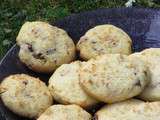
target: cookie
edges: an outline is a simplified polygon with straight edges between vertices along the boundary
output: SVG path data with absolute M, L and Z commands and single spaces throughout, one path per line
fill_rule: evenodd
M 160 102 L 153 102 L 147 103 L 149 102 L 143 102 L 136 100 L 129 100 L 127 101 L 121 102 L 108 105 L 107 105 L 98 111 L 95 115 L 95 120 L 159 120 L 160 118 L 159 113 L 160 115 Z
M 160 65 L 160 48 L 150 48 L 145 50 L 140 53 L 141 55 L 141 57 L 143 57 L 145 61 L 147 66 L 148 66 L 148 78 L 150 82 L 149 83 L 140 95 L 139 97 L 144 100 L 149 101 L 159 101 L 160 99 L 160 92 L 159 94 L 160 88 L 160 69 L 159 71 Z
M 99 25 L 87 31 L 84 36 L 81 37 L 76 47 L 77 47 L 77 49 L 80 53 L 80 57 L 84 59 L 85 60 L 89 60 L 90 58 L 94 58 L 97 56 L 105 54 L 112 54 L 116 53 L 129 55 L 130 53 L 131 55 L 131 47 L 132 41 L 130 37 L 121 29 L 113 25 L 107 24 L 105 25 Z
M 75 59 L 75 46 L 72 40 L 65 31 L 61 29 L 44 22 L 36 21 L 34 22 L 27 22 L 22 26 L 16 39 L 17 43 L 20 47 L 19 56 L 20 60 L 24 63 L 31 69 L 36 72 L 49 73 L 53 72 L 57 67 L 65 63 L 68 63 Z
M 54 105 L 50 107 L 36 120 L 91 120 L 91 115 L 80 107 L 76 105 Z
M 120 101 L 128 99 L 138 95 L 143 90 L 147 83 L 148 82 L 146 78 L 146 67 L 143 61 L 141 60 L 140 59 L 137 63 L 137 59 L 138 58 L 134 57 L 131 58 L 125 55 L 115 54 L 108 54 L 97 57 L 96 59 L 86 62 L 86 64 L 81 67 L 80 72 L 80 84 L 83 89 L 90 95 L 100 101 L 107 103 L 111 103 Z
M 65 104 L 76 104 L 81 106 L 82 107 L 87 108 L 97 103 L 97 100 L 94 99 L 89 96 L 84 92 L 79 83 L 79 70 L 82 63 L 79 61 L 74 62 L 69 64 L 64 64 L 59 67 L 54 73 L 49 80 L 49 88 L 55 100 L 60 103 Z
M 51 94 L 49 91 L 49 90 L 45 84 L 37 78 L 32 77 L 28 75 L 22 74 L 14 74 L 16 75 L 11 75 L 5 78 L 2 82 L 0 86 L 1 98 L 5 106 L 13 112 L 21 116 L 32 118 L 36 118 L 37 117 L 42 113 L 50 106 L 52 105 L 53 101 Z

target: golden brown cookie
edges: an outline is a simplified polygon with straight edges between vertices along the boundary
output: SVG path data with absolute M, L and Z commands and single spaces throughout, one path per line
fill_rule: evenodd
M 72 40 L 65 31 L 61 29 L 44 22 L 36 21 L 34 22 L 26 22 L 21 28 L 18 35 L 16 40 L 18 45 L 20 46 L 19 56 L 20 60 L 24 63 L 31 69 L 37 72 L 48 73 L 53 72 L 56 68 L 65 63 L 68 63 L 75 59 L 75 46 Z
M 88 60 L 91 58 L 95 58 L 95 57 L 100 55 L 112 53 L 112 54 L 116 53 L 129 55 L 130 53 L 131 55 L 131 47 L 132 41 L 130 37 L 121 29 L 113 25 L 107 24 L 103 25 L 99 25 L 87 31 L 84 36 L 81 37 L 77 45 L 77 49 L 80 53 L 81 58 L 86 59 L 84 60 Z
M 90 95 L 94 98 L 98 99 L 98 100 L 103 102 L 110 103 L 116 102 L 124 100 L 131 98 L 140 94 L 148 82 L 146 78 L 146 67 L 143 61 L 141 60 L 137 61 L 137 57 L 132 57 L 132 58 L 125 55 L 115 54 L 108 54 L 97 57 L 96 59 L 87 62 L 81 67 L 80 74 L 80 83 L 83 89 Z
M 2 100 L 6 107 L 8 108 L 15 113 L 21 116 L 32 118 L 36 118 L 37 117 L 42 113 L 50 106 L 52 105 L 53 101 L 51 94 L 49 91 L 49 90 L 45 84 L 37 78 L 32 77 L 28 75 L 22 74 L 14 74 L 16 75 L 11 75 L 5 78 L 0 85 L 1 97 Z
M 87 112 L 80 107 L 76 105 L 54 105 L 50 107 L 36 120 L 91 120 L 92 116 Z
M 94 99 L 85 93 L 84 91 L 81 87 L 79 83 L 79 70 L 81 66 L 82 63 L 80 61 L 76 61 L 69 64 L 64 64 L 59 67 L 54 73 L 49 80 L 49 88 L 55 100 L 60 103 L 65 104 L 76 104 L 81 106 L 82 107 L 87 108 L 96 104 L 98 101 Z

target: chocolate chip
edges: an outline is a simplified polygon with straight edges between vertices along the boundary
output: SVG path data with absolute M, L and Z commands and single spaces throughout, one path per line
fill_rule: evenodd
M 94 44 L 98 43 L 95 41 L 90 42 L 93 44 Z
M 145 76 L 147 76 L 147 71 L 144 71 Z
M 31 44 L 27 43 L 26 43 L 28 47 L 28 50 L 31 52 L 33 52 L 33 48 Z
M 38 33 L 36 29 L 34 29 L 30 30 L 34 33 L 32 34 L 37 34 Z
M 105 87 L 108 88 L 109 84 L 110 83 L 105 83 Z
M 46 53 L 49 54 L 54 54 L 52 53 L 56 52 L 57 49 L 55 48 L 51 48 L 47 50 Z
M 57 60 L 55 58 L 54 63 L 57 64 Z
M 83 42 L 88 40 L 89 39 L 85 37 L 81 37 L 79 43 L 80 44 Z
M 22 83 L 25 85 L 29 84 L 28 83 L 28 81 L 23 81 Z
M 81 38 L 85 41 L 89 39 L 88 38 L 84 37 L 86 38 Z
M 70 53 L 67 49 L 67 54 L 70 55 Z
M 95 51 L 98 51 L 98 49 L 94 47 L 91 48 Z
M 34 58 L 39 59 L 45 59 L 45 58 L 42 53 L 37 53 L 39 54 L 34 53 L 33 56 Z
M 141 88 L 141 85 L 140 80 L 137 80 L 135 84 L 135 86 L 140 86 Z
M 33 98 L 33 95 L 32 97 L 30 93 L 25 93 L 24 96 L 28 98 Z
M 99 51 L 101 52 L 105 50 L 103 49 L 102 47 Z
M 116 46 L 118 45 L 114 42 L 113 43 L 113 47 Z
M 104 49 L 103 48 L 99 49 L 94 47 L 92 47 L 93 50 L 97 52 L 98 55 L 100 55 L 104 53 Z
M 135 71 L 134 75 L 136 76 L 137 74 Z
M 92 80 L 87 81 L 90 83 L 88 84 L 93 84 Z

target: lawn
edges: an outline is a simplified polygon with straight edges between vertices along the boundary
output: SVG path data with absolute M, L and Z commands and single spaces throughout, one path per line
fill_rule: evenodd
M 22 24 L 26 21 L 40 20 L 47 21 L 54 21 L 58 19 L 60 19 L 71 14 L 72 13 L 78 13 L 82 11 L 91 10 L 99 8 L 105 8 L 118 7 L 125 6 L 126 1 L 128 0 L 0 0 L 0 59 L 3 57 L 6 52 L 15 42 L 16 37 L 19 30 Z M 136 0 L 136 4 L 135 2 L 133 6 L 144 7 L 150 7 L 154 8 L 156 7 L 160 7 L 160 3 L 159 0 Z

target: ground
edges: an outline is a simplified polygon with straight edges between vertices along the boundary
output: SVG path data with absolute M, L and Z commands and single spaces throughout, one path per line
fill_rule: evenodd
M 128 0 L 0 0 L 0 59 L 3 57 L 6 52 L 15 42 L 16 37 L 19 30 L 22 24 L 26 21 L 40 20 L 47 21 L 54 21 L 58 19 L 60 19 L 71 14 L 72 13 L 78 13 L 84 11 L 91 10 L 99 8 L 105 8 L 118 7 L 125 6 L 126 1 Z M 160 7 L 160 1 L 158 0 L 136 0 L 136 2 L 133 6 L 143 7 L 147 7 L 156 8 Z

